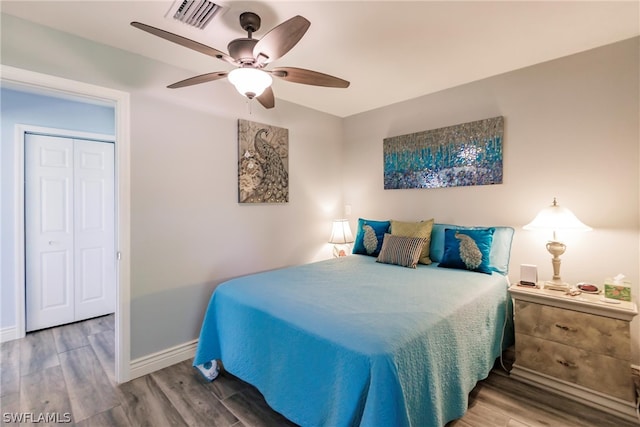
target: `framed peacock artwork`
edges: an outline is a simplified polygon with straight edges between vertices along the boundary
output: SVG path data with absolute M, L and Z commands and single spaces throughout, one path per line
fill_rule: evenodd
M 289 196 L 288 163 L 288 129 L 239 119 L 238 124 L 238 175 L 239 203 L 287 203 Z

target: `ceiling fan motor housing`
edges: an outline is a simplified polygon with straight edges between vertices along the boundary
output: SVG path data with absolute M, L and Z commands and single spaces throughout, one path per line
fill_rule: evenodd
M 255 59 L 253 55 L 253 50 L 258 40 L 250 38 L 241 38 L 233 40 L 229 43 L 227 48 L 230 56 L 236 60 L 239 64 L 244 65 L 252 65 L 255 63 Z

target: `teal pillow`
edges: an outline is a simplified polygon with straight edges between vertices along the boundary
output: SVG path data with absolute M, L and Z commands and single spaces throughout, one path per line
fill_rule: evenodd
M 492 274 L 493 270 L 490 264 L 490 254 L 495 228 L 475 229 L 450 229 L 446 228 L 445 233 L 444 252 L 442 260 L 438 266 L 441 267 L 468 270 L 488 274 Z
M 390 221 L 378 221 L 359 218 L 356 237 L 354 242 L 353 251 L 354 254 L 360 254 L 378 257 L 381 249 L 385 233 L 389 233 Z
M 495 226 L 492 245 L 490 256 L 490 264 L 493 270 L 503 275 L 507 275 L 509 270 L 510 254 L 514 232 L 514 228 L 506 226 Z M 444 250 L 445 228 L 466 230 L 471 229 L 483 229 L 489 227 L 468 227 L 449 224 L 435 223 L 432 229 L 430 249 L 429 253 L 431 259 L 434 263 L 438 263 L 442 261 Z

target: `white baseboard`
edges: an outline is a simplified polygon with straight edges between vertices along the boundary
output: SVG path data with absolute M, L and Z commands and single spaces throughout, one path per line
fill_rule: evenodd
M 130 361 L 130 380 L 134 379 L 181 362 L 190 359 L 194 357 L 198 341 L 196 339 L 146 356 Z
M 5 342 L 14 340 L 18 338 L 17 327 L 13 326 L 11 327 L 7 327 L 0 329 L 0 343 L 4 343 Z

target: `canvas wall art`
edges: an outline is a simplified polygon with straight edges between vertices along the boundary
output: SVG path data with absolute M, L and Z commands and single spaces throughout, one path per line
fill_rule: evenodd
M 289 193 L 288 166 L 288 129 L 263 124 L 240 119 L 238 123 L 238 150 L 239 155 L 238 170 L 239 203 L 288 203 Z
M 384 189 L 432 188 L 498 184 L 502 184 L 503 154 L 503 116 L 405 135 L 387 138 L 383 142 L 384 164 Z

